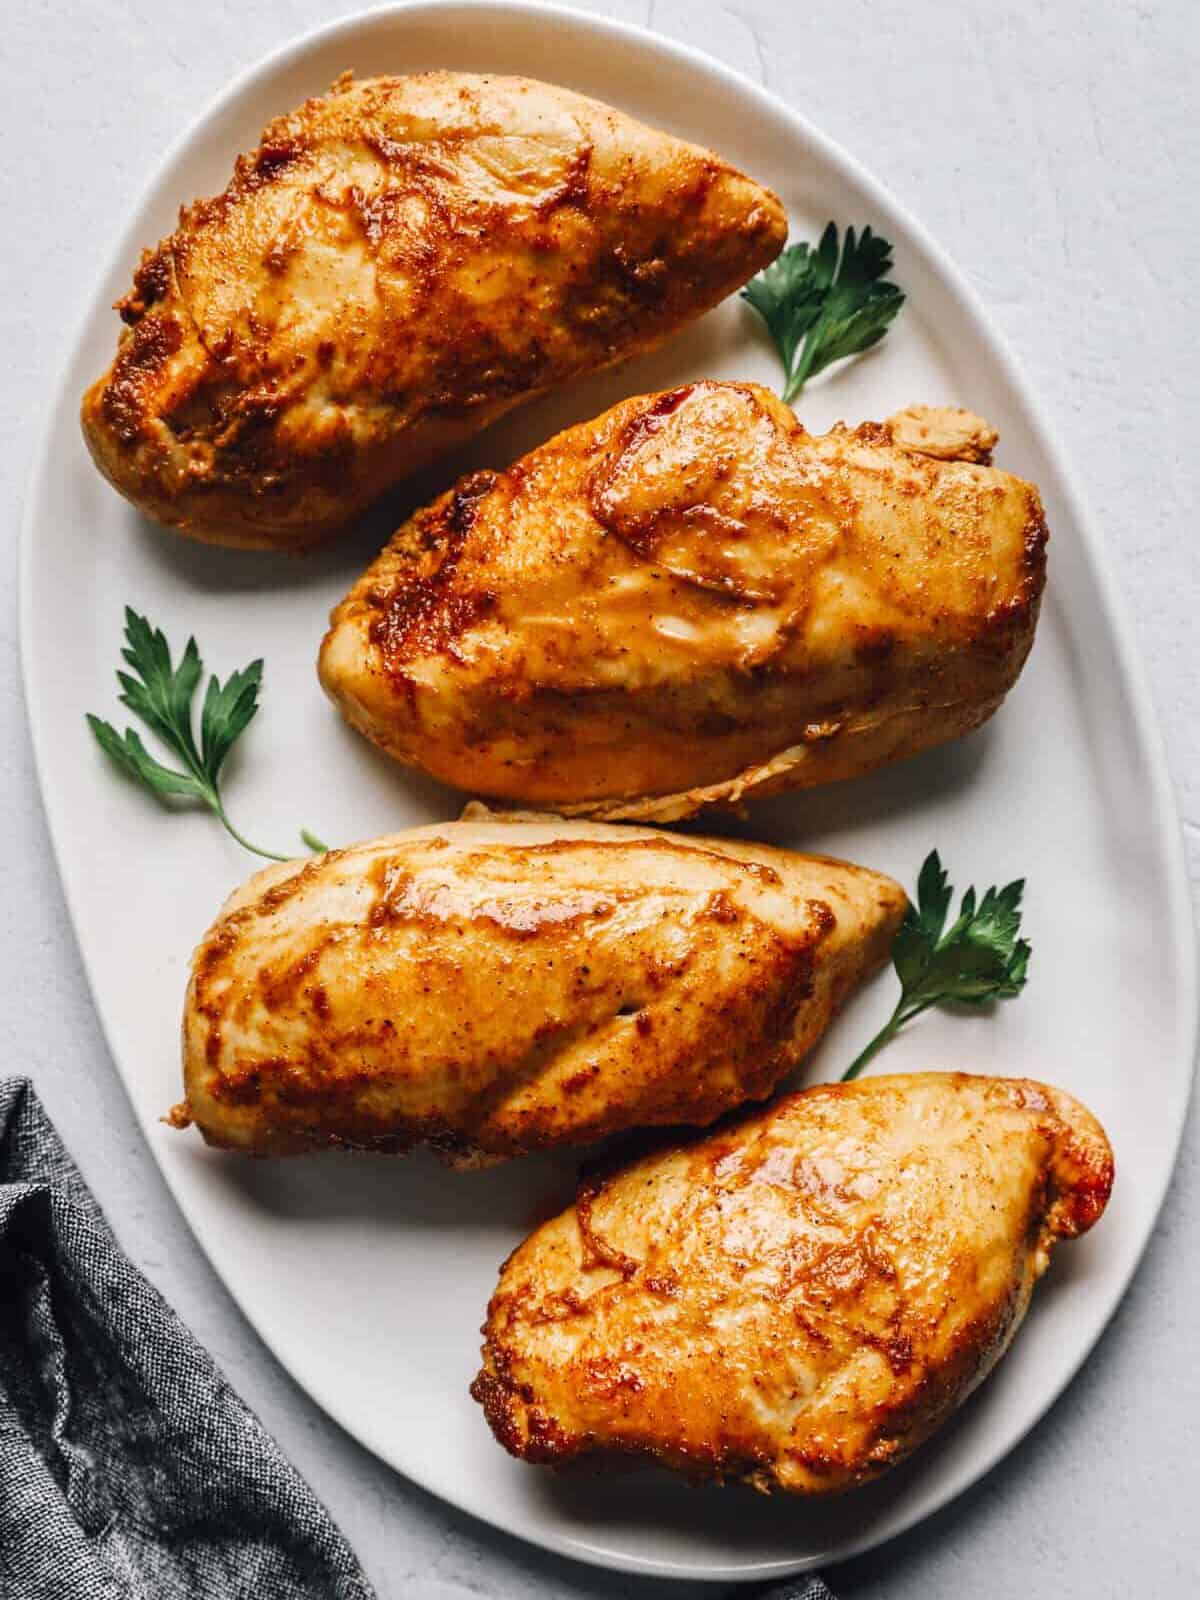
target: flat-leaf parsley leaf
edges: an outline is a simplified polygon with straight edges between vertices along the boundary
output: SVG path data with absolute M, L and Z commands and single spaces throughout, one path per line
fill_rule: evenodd
M 782 359 L 786 374 L 783 398 L 789 404 L 795 400 L 807 380 L 837 360 L 863 352 L 881 340 L 904 303 L 904 293 L 896 284 L 882 281 L 892 269 L 891 244 L 866 226 L 859 235 L 849 226 L 840 251 L 837 225 L 829 222 L 816 249 L 804 241 L 789 246 L 742 290 L 742 295 L 763 318 Z
M 259 658 L 221 682 L 214 674 L 209 678 L 201 709 L 199 747 L 193 731 L 193 701 L 204 670 L 195 639 L 190 637 L 176 665 L 163 632 L 152 627 L 148 620 L 127 606 L 125 613 L 125 646 L 120 654 L 129 671 L 117 670 L 121 702 L 173 753 L 183 770 L 165 765 L 150 753 L 138 732 L 128 726 L 122 736 L 109 722 L 89 713 L 86 720 L 100 746 L 114 763 L 165 805 L 177 800 L 197 800 L 214 812 L 228 832 L 249 851 L 272 860 L 292 859 L 252 844 L 233 826 L 225 810 L 220 785 L 221 770 L 229 752 L 258 710 L 263 663 Z M 315 850 L 318 842 L 305 833 L 305 843 Z
M 892 958 L 902 991 L 891 1018 L 843 1074 L 843 1081 L 855 1078 L 870 1059 L 912 1018 L 932 1006 L 948 1003 L 975 1006 L 1018 995 L 1026 983 L 1031 947 L 1020 935 L 1023 879 L 1000 888 L 990 887 L 978 902 L 973 886 L 965 891 L 957 919 L 945 929 L 953 894 L 936 849 L 926 859 L 919 874 L 917 904 L 910 906 L 893 943 Z

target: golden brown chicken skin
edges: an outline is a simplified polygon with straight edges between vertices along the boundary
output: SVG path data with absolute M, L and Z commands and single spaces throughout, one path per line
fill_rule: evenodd
M 671 821 L 711 805 L 856 775 L 968 732 L 993 713 L 1018 675 L 1032 642 L 1045 569 L 1045 525 L 1036 488 L 986 464 L 997 435 L 981 418 L 945 408 L 913 407 L 890 420 L 811 437 L 779 399 L 755 384 L 705 382 L 631 400 L 556 437 L 502 473 L 476 473 L 408 522 L 334 613 L 318 664 L 323 685 L 348 720 L 390 754 L 468 791 L 609 818 Z
M 907 901 L 891 879 L 842 862 L 759 846 L 548 818 L 498 819 L 485 812 L 474 820 L 425 827 L 258 873 L 232 897 L 196 952 L 183 1026 L 186 1101 L 173 1120 L 194 1120 L 210 1143 L 252 1153 L 282 1153 L 340 1145 L 399 1150 L 427 1139 L 456 1161 L 504 1157 L 559 1144 L 582 1144 L 639 1124 L 707 1123 L 748 1098 L 763 1098 L 809 1049 L 849 991 L 884 961 Z
M 939 1427 L 1000 1359 L 1016 1331 L 1057 1240 L 1085 1232 L 1105 1208 L 1113 1177 L 1111 1151 L 1095 1118 L 1068 1094 L 1032 1081 L 930 1073 L 811 1088 L 686 1147 L 645 1158 L 608 1179 L 582 1183 L 575 1205 L 537 1230 L 506 1262 L 487 1314 L 482 1370 L 472 1388 L 501 1444 L 525 1460 L 561 1465 L 591 1455 L 601 1464 L 646 1457 L 699 1479 L 743 1480 L 763 1490 L 822 1495 L 866 1483 L 906 1457 Z
M 84 396 L 82 422 L 93 459 L 118 490 L 149 516 L 197 538 L 230 545 L 297 548 L 341 530 L 386 489 L 535 393 L 652 347 L 728 295 L 779 253 L 787 224 L 777 198 L 719 158 L 570 91 L 523 78 L 432 72 L 414 76 L 339 81 L 328 94 L 271 123 L 221 195 L 183 208 L 177 231 L 145 255 L 119 311 L 127 324 L 114 363 Z

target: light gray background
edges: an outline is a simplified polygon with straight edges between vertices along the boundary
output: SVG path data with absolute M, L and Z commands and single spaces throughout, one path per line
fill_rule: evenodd
M 1041 393 L 1098 511 L 1150 670 L 1185 820 L 1193 882 L 1200 882 L 1200 531 L 1196 528 L 1200 416 L 1200 218 L 1200 7 L 1192 0 L 1082 3 L 906 0 L 598 0 L 589 6 L 697 44 L 780 94 L 860 158 L 923 220 L 975 282 Z M 329 1422 L 282 1372 L 231 1304 L 175 1209 L 144 1146 L 100 1035 L 67 922 L 36 791 L 18 676 L 12 578 L 0 619 L 0 779 L 7 844 L 0 861 L 7 1070 L 29 1072 L 129 1252 L 190 1324 L 333 1510 L 384 1599 L 452 1600 L 466 1595 L 677 1600 L 688 1590 L 591 1571 L 535 1552 L 445 1508 L 374 1460 Z M 1195 1440 L 1200 1432 L 1200 1127 L 1194 1115 L 1158 1232 L 1123 1307 L 1079 1379 L 1011 1459 L 933 1522 L 832 1575 L 844 1600 L 1144 1596 L 1173 1600 L 1200 1592 Z M 94 267 L 164 148 L 236 71 L 305 28 L 355 8 L 335 0 L 279 0 L 270 7 L 225 0 L 20 0 L 7 12 L 0 84 L 0 216 L 4 216 L 0 425 L 7 562 L 15 562 L 19 504 L 41 410 Z

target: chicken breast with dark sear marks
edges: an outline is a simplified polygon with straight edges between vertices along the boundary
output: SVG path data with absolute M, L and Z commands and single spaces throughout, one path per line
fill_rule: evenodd
M 787 225 L 777 198 L 719 158 L 578 94 L 529 79 L 432 71 L 417 76 L 338 81 L 329 93 L 272 122 L 222 194 L 183 208 L 176 232 L 145 255 L 119 311 L 127 324 L 114 363 L 83 398 L 83 432 L 100 469 L 142 512 L 195 538 L 231 545 L 298 548 L 343 529 L 385 490 L 532 395 L 656 345 L 733 291 L 779 253 Z
M 391 755 L 468 791 L 606 818 L 672 821 L 709 806 L 854 776 L 964 734 L 989 718 L 1017 677 L 1032 643 L 1044 577 L 1046 529 L 1036 488 L 986 464 L 996 432 L 971 413 L 916 406 L 890 420 L 811 437 L 777 398 L 756 385 L 708 382 L 630 400 L 544 444 L 504 473 L 476 473 L 408 522 L 334 613 L 320 656 L 321 681 L 346 718 Z
M 487 1313 L 482 1371 L 472 1386 L 500 1443 L 525 1460 L 560 1465 L 584 1458 L 653 1460 L 699 1479 L 742 1480 L 764 1490 L 821 1495 L 861 1485 L 902 1460 L 934 1432 L 997 1363 L 1015 1333 L 1056 1242 L 1088 1230 L 1106 1206 L 1113 1175 L 1111 1151 L 1095 1118 L 1067 1093 L 1028 1081 L 930 1072 L 807 1089 L 682 1149 L 652 1155 L 603 1180 L 584 1181 L 574 1206 L 533 1233 L 507 1260 Z
M 587 1143 L 640 1124 L 707 1123 L 748 1098 L 763 1099 L 809 1049 L 853 987 L 884 962 L 907 901 L 896 883 L 862 867 L 762 846 L 538 817 L 507 819 L 483 817 L 416 829 L 260 872 L 232 897 L 196 952 L 183 1029 L 186 1100 L 172 1120 L 197 1123 L 208 1142 L 249 1153 L 283 1153 L 341 1145 L 397 1150 L 428 1140 L 457 1162 L 505 1157 L 540 1148 Z

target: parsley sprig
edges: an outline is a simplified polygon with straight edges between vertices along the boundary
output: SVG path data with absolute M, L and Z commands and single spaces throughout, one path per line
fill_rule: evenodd
M 783 400 L 792 404 L 808 379 L 836 361 L 863 352 L 882 339 L 904 303 L 905 293 L 894 283 L 882 281 L 892 269 L 892 245 L 866 226 L 859 235 L 849 226 L 840 250 L 837 225 L 830 221 L 815 249 L 805 242 L 793 244 L 742 290 L 742 295 L 763 318 L 782 359 L 786 374 Z
M 917 905 L 909 907 L 892 947 L 893 962 L 902 992 L 890 1019 L 843 1074 L 843 1081 L 855 1078 L 873 1057 L 908 1021 L 932 1006 L 949 1003 L 976 1006 L 1018 995 L 1026 983 L 1031 947 L 1020 935 L 1023 880 L 1017 880 L 1000 889 L 989 887 L 978 904 L 974 887 L 966 889 L 957 920 L 945 929 L 953 893 L 936 850 L 927 857 L 919 875 Z
M 219 779 L 227 756 L 258 710 L 263 663 L 259 658 L 221 682 L 215 675 L 209 677 L 201 709 L 199 745 L 193 733 L 193 701 L 204 670 L 195 638 L 190 637 L 176 666 L 163 631 L 153 628 L 147 619 L 127 607 L 125 613 L 125 647 L 120 654 L 130 671 L 117 670 L 122 702 L 179 760 L 182 770 L 166 766 L 151 754 L 137 731 L 128 726 L 122 736 L 109 722 L 89 713 L 86 720 L 99 745 L 114 762 L 165 806 L 179 800 L 199 801 L 213 811 L 231 836 L 252 853 L 277 861 L 293 859 L 251 844 L 231 822 L 225 810 Z M 305 830 L 300 835 L 309 849 L 320 852 L 327 848 Z

